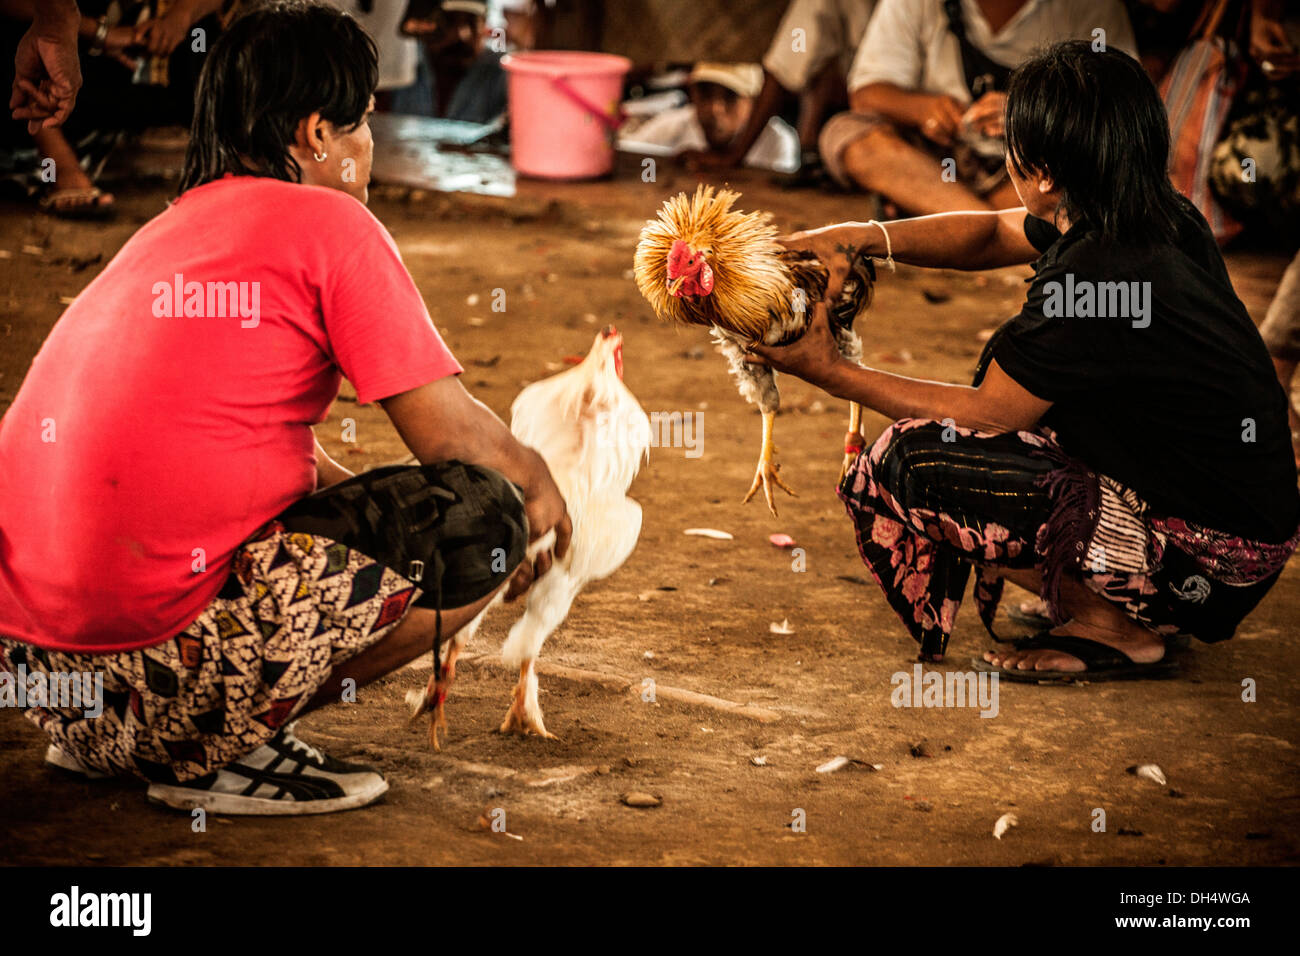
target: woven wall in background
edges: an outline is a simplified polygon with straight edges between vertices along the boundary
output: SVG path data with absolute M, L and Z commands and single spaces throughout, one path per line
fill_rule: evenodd
M 595 49 L 627 56 L 639 65 L 670 62 L 691 62 L 703 59 L 725 61 L 760 61 L 787 5 L 786 0 L 592 0 L 556 0 L 552 46 L 558 48 Z

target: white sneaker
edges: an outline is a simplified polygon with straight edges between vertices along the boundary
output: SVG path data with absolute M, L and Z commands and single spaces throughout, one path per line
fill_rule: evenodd
M 60 770 L 76 774 L 88 780 L 105 779 L 108 775 L 85 766 L 78 759 L 62 749 L 52 742 L 47 749 L 44 760 L 47 765 Z
M 335 760 L 294 737 L 292 723 L 266 744 L 245 757 L 206 776 L 177 785 L 151 783 L 146 794 L 151 801 L 182 810 L 204 809 L 212 813 L 236 815 L 300 815 L 326 813 L 363 807 L 377 800 L 388 790 L 388 782 L 372 767 Z

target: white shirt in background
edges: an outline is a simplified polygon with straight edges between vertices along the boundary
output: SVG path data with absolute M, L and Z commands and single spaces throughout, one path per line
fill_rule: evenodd
M 847 75 L 855 53 L 866 30 L 877 0 L 791 0 L 762 62 L 763 68 L 789 92 L 802 93 L 827 66 L 833 64 L 841 79 Z
M 848 79 L 849 92 L 870 84 L 884 82 L 906 89 L 951 97 L 964 104 L 971 101 L 962 66 L 959 43 L 950 30 L 941 0 L 881 0 L 855 57 Z M 1093 29 L 1104 28 L 1107 47 L 1136 56 L 1136 43 L 1129 18 L 1119 0 L 1029 0 L 995 36 L 975 0 L 961 0 L 967 38 L 994 62 L 1013 68 L 1055 42 L 1074 39 L 1093 40 Z
M 379 75 L 377 90 L 382 91 L 407 87 L 415 83 L 418 57 L 418 41 L 399 33 L 402 16 L 408 5 L 408 0 L 373 0 L 373 8 L 369 14 L 363 13 L 357 0 L 323 0 L 328 4 L 352 16 L 373 39 L 377 47 Z

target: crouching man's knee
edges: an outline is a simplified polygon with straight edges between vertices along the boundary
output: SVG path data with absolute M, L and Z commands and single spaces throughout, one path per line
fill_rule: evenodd
M 506 583 L 525 558 L 529 539 L 529 528 L 522 492 L 514 483 L 495 470 L 480 466 L 453 462 L 441 467 L 437 481 L 456 495 L 456 500 L 447 504 L 439 520 L 438 549 L 444 566 L 443 587 L 443 606 L 464 606 L 482 598 Z
M 279 517 L 287 530 L 322 535 L 347 545 L 414 582 L 424 593 L 415 604 L 446 609 L 471 605 L 506 583 L 525 557 L 530 533 L 521 490 L 493 469 L 454 461 L 414 466 L 392 466 L 375 469 L 326 488 L 293 505 Z

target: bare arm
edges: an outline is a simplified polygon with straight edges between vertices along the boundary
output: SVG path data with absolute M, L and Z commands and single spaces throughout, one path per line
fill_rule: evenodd
M 877 113 L 892 121 L 895 125 L 919 130 L 925 137 L 938 144 L 946 146 L 951 144 L 960 126 L 965 107 L 951 96 L 909 90 L 887 82 L 870 83 L 850 92 L 850 106 L 854 111 Z
M 859 251 L 865 254 L 883 258 L 889 248 L 898 262 L 921 266 L 970 270 L 989 269 L 1032 262 L 1040 255 L 1024 233 L 1025 207 L 996 211 L 951 212 L 885 222 L 883 226 L 859 222 L 839 223 L 782 237 L 779 241 L 788 248 L 812 251 L 824 262 L 843 260 L 845 252 Z
M 1037 397 L 1012 380 L 994 361 L 978 387 L 914 379 L 857 365 L 841 357 L 836 347 L 827 320 L 825 303 L 819 303 L 810 328 L 801 339 L 786 347 L 754 346 L 755 361 L 797 376 L 842 399 L 857 402 L 892 419 L 906 418 L 951 419 L 956 425 L 997 433 L 1033 428 L 1052 403 Z
M 354 473 L 332 459 L 317 440 L 315 444 L 315 452 L 317 472 L 317 490 L 336 484 L 348 478 L 354 477 Z
M 993 361 L 979 387 L 914 379 L 857 365 L 842 359 L 822 386 L 832 395 L 864 405 L 892 419 L 907 418 L 950 419 L 957 425 L 994 433 L 1023 430 L 1034 427 L 1051 405 L 1026 390 L 1012 379 Z

